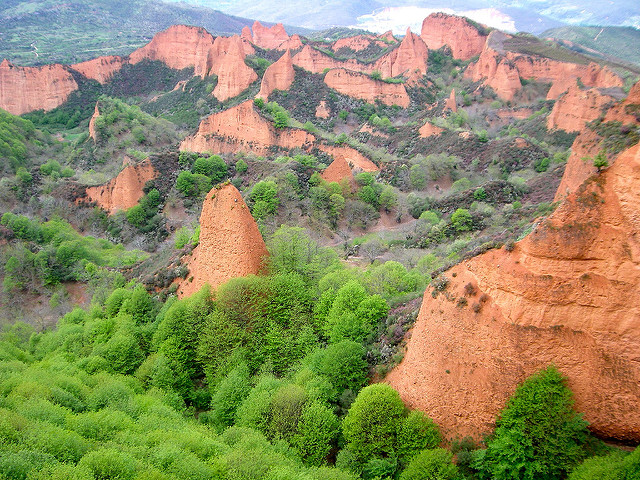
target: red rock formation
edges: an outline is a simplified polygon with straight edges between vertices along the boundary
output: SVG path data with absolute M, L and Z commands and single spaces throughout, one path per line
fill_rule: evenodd
M 204 28 L 181 25 L 174 25 L 154 36 L 150 43 L 132 53 L 129 58 L 131 64 L 135 64 L 145 59 L 161 61 L 171 68 L 176 69 L 183 69 L 189 67 L 194 67 L 194 75 L 203 77 L 208 75 L 211 66 L 209 62 L 209 55 L 214 43 L 214 39 Z
M 216 37 L 213 45 L 209 53 L 209 59 L 210 73 L 214 74 L 218 76 L 218 82 L 213 91 L 213 95 L 220 101 L 224 101 L 239 94 L 251 85 L 258 77 L 254 70 L 244 63 L 245 55 L 242 41 L 239 36 L 235 35 L 231 37 Z
M 277 50 L 287 50 L 294 51 L 302 48 L 303 46 L 302 40 L 298 34 L 295 34 L 278 46 Z
M 640 112 L 640 80 L 631 88 L 626 99 L 610 108 L 607 113 L 604 120 L 605 122 L 614 121 L 619 121 L 624 124 L 633 123 L 637 123 L 639 120 L 637 114 L 633 114 L 634 110 L 636 113 Z
M 336 159 L 343 157 L 351 169 L 355 169 L 359 171 L 371 172 L 375 172 L 379 171 L 378 166 L 359 152 L 351 147 L 345 146 L 338 146 L 318 145 L 318 149 L 332 156 Z
M 94 112 L 89 122 L 89 135 L 96 143 L 97 139 L 97 133 L 95 127 L 95 122 L 96 120 L 100 115 L 98 104 L 98 102 L 96 102 Z
M 313 143 L 314 137 L 303 130 L 290 128 L 276 130 L 272 123 L 260 116 L 254 109 L 252 100 L 249 100 L 222 112 L 213 114 L 202 120 L 196 134 L 185 139 L 180 146 L 180 150 L 199 152 L 210 151 L 216 153 L 233 153 L 238 151 L 251 152 L 261 155 L 266 154 L 271 146 L 286 148 L 306 147 Z
M 246 26 L 244 26 L 241 31 L 240 35 L 243 40 L 249 42 L 253 43 L 253 38 L 252 33 L 250 27 Z
M 179 284 L 178 291 L 179 297 L 187 297 L 200 290 L 205 284 L 209 284 L 213 289 L 233 278 L 241 277 L 261 272 L 268 253 L 258 227 L 240 193 L 233 185 L 228 184 L 219 188 L 214 187 L 206 196 L 200 218 L 200 232 L 199 243 L 188 263 L 190 273 L 187 279 Z
M 42 109 L 46 111 L 52 110 L 64 103 L 72 92 L 78 89 L 78 85 L 69 71 L 61 65 L 57 64 L 38 67 L 19 67 L 13 65 L 5 59 L 0 65 L 0 107 L 12 114 L 19 115 L 36 110 Z
M 421 137 L 425 138 L 438 135 L 445 131 L 444 129 L 436 126 L 428 121 L 419 129 L 419 133 Z
M 357 35 L 357 36 L 341 38 L 337 40 L 332 44 L 331 49 L 335 52 L 345 47 L 357 52 L 367 49 L 373 44 L 374 44 L 383 48 L 387 46 L 385 42 L 372 35 Z
M 450 94 L 445 103 L 445 109 L 448 109 L 455 113 L 456 111 L 457 113 L 457 106 L 455 90 L 453 88 Z
M 501 99 L 511 100 L 515 94 L 521 87 L 520 77 L 517 69 L 490 46 L 490 39 L 494 38 L 498 35 L 504 35 L 500 32 L 492 32 L 487 41 L 477 62 L 469 66 L 465 72 L 465 76 L 469 77 L 474 81 L 479 81 L 484 79 L 485 83 L 491 87 Z
M 323 73 L 326 69 L 343 68 L 355 71 L 366 71 L 372 68 L 359 63 L 355 59 L 350 59 L 344 62 L 336 60 L 306 44 L 304 48 L 293 57 L 293 64 L 312 73 Z
M 443 293 L 431 295 L 431 288 L 427 291 L 403 361 L 387 378 L 411 407 L 423 409 L 441 426 L 447 437 L 472 435 L 477 438 L 492 430 L 496 416 L 520 382 L 536 371 L 553 363 L 568 377 L 568 383 L 575 396 L 575 409 L 583 413 L 592 430 L 600 436 L 636 442 L 640 439 L 640 250 L 640 146 L 636 145 L 619 156 L 613 165 L 601 174 L 590 178 L 511 252 L 504 249 L 491 251 L 455 266 L 444 274 L 450 281 Z
M 399 75 L 405 75 L 410 81 L 414 81 L 426 74 L 427 70 L 428 49 L 423 40 L 417 35 L 412 33 L 408 27 L 405 36 L 398 47 L 376 61 L 373 70 L 377 70 L 381 72 L 384 77 L 395 77 Z
M 601 94 L 598 89 L 581 89 L 577 84 L 570 87 L 566 93 L 556 101 L 552 110 L 547 118 L 547 129 L 560 129 L 570 132 L 577 132 L 582 130 L 587 122 L 594 120 L 600 116 L 605 105 L 613 101 L 613 97 Z
M 281 23 L 268 27 L 263 26 L 260 22 L 255 21 L 252 27 L 252 43 L 264 49 L 277 49 L 281 44 L 289 39 L 289 37 Z
M 143 189 L 147 181 L 154 179 L 159 174 L 148 159 L 137 165 L 128 165 L 113 179 L 105 185 L 86 188 L 86 196 L 92 201 L 97 203 L 99 207 L 111 213 L 120 209 L 124 210 L 135 206 L 144 194 Z
M 267 100 L 270 94 L 275 90 L 288 90 L 294 80 L 295 74 L 293 67 L 291 54 L 288 49 L 285 54 L 277 61 L 269 66 L 266 70 L 262 79 L 260 90 L 257 96 Z
M 316 109 L 315 114 L 316 117 L 325 119 L 330 117 L 330 111 L 328 107 L 327 106 L 326 101 L 322 100 L 318 105 Z
M 394 43 L 398 42 L 397 41 L 393 35 L 392 31 L 388 30 L 382 34 L 378 35 L 377 39 L 378 38 L 382 40 L 382 41 L 389 44 Z
M 345 181 L 350 185 L 352 189 L 355 188 L 355 180 L 350 166 L 344 156 L 340 155 L 337 155 L 332 163 L 322 172 L 321 177 L 328 182 L 336 182 L 340 183 Z
M 327 85 L 342 94 L 362 99 L 370 103 L 373 103 L 378 100 L 387 105 L 391 105 L 396 104 L 404 108 L 408 107 L 410 100 L 404 85 L 388 83 L 379 80 L 375 80 L 368 76 L 360 73 L 343 69 L 333 69 L 326 74 L 324 80 Z
M 474 56 L 478 55 L 482 52 L 487 36 L 480 33 L 477 28 L 470 23 L 467 18 L 441 13 L 433 13 L 423 20 L 421 33 L 421 37 L 429 49 L 436 50 L 447 44 L 451 49 L 453 57 L 457 59 L 468 60 Z
M 79 72 L 86 77 L 97 81 L 102 84 L 106 83 L 114 74 L 118 72 L 127 61 L 121 57 L 117 56 L 105 56 L 72 65 L 70 67 Z

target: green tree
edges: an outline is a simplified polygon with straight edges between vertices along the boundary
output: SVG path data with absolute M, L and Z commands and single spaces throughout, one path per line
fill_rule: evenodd
M 245 364 L 240 364 L 229 373 L 228 375 L 215 389 L 212 396 L 210 417 L 215 428 L 219 432 L 225 428 L 232 425 L 237 409 L 250 391 L 250 379 L 249 370 Z
M 412 460 L 400 476 L 400 480 L 452 480 L 456 478 L 458 473 L 458 468 L 452 462 L 452 453 L 442 448 L 435 448 L 437 449 L 424 450 L 416 456 Z
M 397 440 L 398 446 L 398 453 L 406 463 L 413 458 L 417 453 L 423 450 L 436 448 L 442 439 L 437 425 L 427 415 L 420 411 L 414 410 L 403 420 L 398 431 L 398 436 Z
M 606 154 L 603 149 L 593 158 L 593 166 L 596 167 L 598 172 L 599 172 L 604 168 L 605 168 L 609 165 L 608 160 Z
M 286 128 L 289 124 L 289 117 L 285 110 L 280 110 L 275 112 L 273 116 L 274 120 L 274 126 L 278 129 L 282 129 Z
M 565 384 L 565 379 L 553 365 L 527 379 L 523 384 L 518 387 L 497 421 L 497 427 L 493 438 L 489 441 L 487 450 L 481 453 L 478 458 L 481 477 L 502 480 L 512 479 L 531 480 L 542 478 L 552 480 L 564 478 L 585 456 L 584 444 L 588 434 L 586 427 L 587 423 L 572 408 L 573 403 L 572 394 Z
M 458 208 L 451 216 L 451 224 L 458 232 L 462 232 L 471 230 L 473 225 L 473 220 L 471 215 L 467 209 Z
M 374 456 L 380 456 L 384 457 L 394 455 L 396 448 L 396 438 L 398 429 L 401 423 L 404 412 L 404 405 L 398 393 L 390 386 L 386 384 L 374 384 L 362 389 L 346 415 L 342 425 L 344 437 L 347 443 L 347 447 L 362 462 L 367 460 Z
M 297 432 L 292 439 L 292 444 L 305 463 L 312 466 L 319 466 L 325 463 L 327 457 L 339 432 L 339 421 L 332 409 L 321 403 L 317 402 L 310 402 L 305 405 L 297 427 Z
M 248 169 L 248 165 L 245 160 L 241 159 L 237 160 L 236 164 L 235 165 L 236 172 L 241 173 L 245 173 Z

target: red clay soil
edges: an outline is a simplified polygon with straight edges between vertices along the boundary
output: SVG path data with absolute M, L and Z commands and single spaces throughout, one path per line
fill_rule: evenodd
M 0 107 L 12 114 L 19 115 L 41 109 L 45 111 L 50 111 L 64 103 L 72 92 L 78 89 L 78 85 L 69 71 L 61 65 L 56 64 L 39 67 L 23 67 L 15 66 L 5 59 L 0 65 Z
M 89 122 L 89 127 L 88 129 L 90 138 L 91 138 L 95 141 L 93 142 L 97 141 L 97 132 L 95 128 L 95 122 L 96 120 L 100 115 L 98 104 L 98 102 L 96 102 L 94 112 Z
M 487 36 L 481 35 L 476 27 L 469 23 L 466 18 L 440 13 L 433 13 L 423 20 L 421 33 L 421 37 L 430 50 L 436 50 L 447 44 L 451 48 L 453 57 L 457 59 L 468 60 L 474 56 L 478 55 L 482 52 Z
M 564 201 L 549 219 L 542 222 L 510 252 L 504 249 L 490 251 L 456 266 L 443 274 L 450 281 L 443 292 L 432 295 L 432 287 L 427 290 L 403 360 L 387 377 L 410 407 L 422 409 L 441 426 L 446 437 L 471 435 L 477 439 L 492 431 L 495 419 L 518 384 L 533 373 L 553 363 L 568 379 L 568 384 L 575 396 L 575 407 L 590 424 L 592 431 L 602 437 L 638 443 L 640 437 L 640 267 L 640 144 L 619 155 L 613 165 L 602 173 L 591 177 Z
M 70 67 L 79 72 L 89 79 L 93 79 L 102 84 L 106 83 L 113 75 L 120 70 L 127 60 L 118 56 L 105 56 L 75 64 Z
M 364 74 L 340 68 L 331 70 L 325 75 L 324 82 L 331 88 L 345 95 L 364 100 L 370 103 L 374 103 L 378 100 L 387 105 L 398 105 L 404 108 L 409 107 L 410 99 L 403 84 L 387 83 L 383 81 L 374 79 Z
M 125 210 L 136 205 L 140 199 L 144 194 L 143 189 L 147 181 L 154 179 L 159 174 L 148 159 L 137 165 L 128 165 L 113 179 L 105 185 L 86 188 L 86 195 L 90 200 L 97 203 L 99 207 L 111 213 L 121 209 Z
M 218 189 L 214 188 L 207 194 L 200 219 L 200 238 L 199 243 L 188 262 L 190 273 L 186 280 L 179 284 L 178 293 L 180 298 L 187 297 L 200 290 L 207 283 L 214 289 L 231 279 L 261 272 L 268 253 L 258 227 L 240 193 L 233 185 L 228 184 Z
M 318 149 L 334 157 L 334 158 L 343 157 L 352 169 L 355 169 L 359 171 L 371 172 L 375 172 L 379 171 L 378 166 L 362 154 L 351 147 L 345 146 L 338 146 L 318 145 Z
M 419 129 L 419 133 L 421 137 L 425 138 L 438 135 L 445 131 L 444 129 L 435 125 L 428 121 Z
M 265 49 L 278 49 L 279 46 L 289 39 L 289 38 L 282 24 L 278 23 L 270 27 L 266 27 L 256 20 L 252 27 L 252 32 L 251 41 L 255 45 Z
M 270 65 L 266 70 L 263 76 L 260 90 L 257 96 L 266 100 L 274 90 L 288 90 L 294 80 L 295 74 L 293 67 L 291 54 L 288 49 L 283 56 L 277 61 Z
M 344 181 L 348 182 L 351 186 L 353 190 L 355 186 L 355 180 L 351 168 L 343 155 L 337 155 L 334 161 L 322 172 L 321 177 L 328 182 L 336 182 L 340 183 Z
M 560 129 L 570 132 L 578 132 L 582 130 L 587 122 L 594 120 L 600 116 L 605 105 L 614 101 L 613 97 L 601 94 L 598 89 L 581 89 L 577 84 L 568 88 L 568 91 L 556 101 L 552 110 L 547 118 L 547 129 Z
M 258 155 L 265 155 L 273 145 L 285 148 L 309 147 L 315 139 L 312 135 L 300 129 L 288 128 L 276 130 L 272 123 L 260 116 L 255 110 L 252 100 L 247 100 L 241 104 L 219 113 L 212 114 L 201 121 L 198 131 L 192 136 L 185 138 L 179 149 L 183 151 L 203 152 L 208 151 L 215 153 L 253 152 Z

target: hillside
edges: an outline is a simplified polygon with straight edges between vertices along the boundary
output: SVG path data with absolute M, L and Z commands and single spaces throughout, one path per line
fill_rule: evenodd
M 54 63 L 75 63 L 93 58 L 100 55 L 125 55 L 148 42 L 154 34 L 174 24 L 181 24 L 201 26 L 217 35 L 239 34 L 244 26 L 250 26 L 254 21 L 230 15 L 208 8 L 191 5 L 170 3 L 156 0 L 110 0 L 106 1 L 92 0 L 74 0 L 62 3 L 51 0 L 32 2 L 21 0 L 6 0 L 0 6 L 0 59 L 6 58 L 20 65 L 40 65 Z
M 578 52 L 599 56 L 604 58 L 616 57 L 640 67 L 640 51 L 637 47 L 640 41 L 640 30 L 632 27 L 609 27 L 568 26 L 546 30 L 539 35 L 544 38 L 553 38 L 559 40 L 564 40 L 567 47 Z
M 0 62 L 0 152 L 3 156 L 0 195 L 0 477 L 21 480 L 183 479 L 466 480 L 541 478 L 552 480 L 631 479 L 640 472 L 638 337 L 640 133 L 640 74 L 635 68 L 585 55 L 528 34 L 510 34 L 455 15 L 434 12 L 399 36 L 336 28 L 314 38 L 256 21 L 232 35 L 216 35 L 201 26 L 171 25 L 125 55 L 102 55 L 82 62 L 26 66 L 7 60 Z

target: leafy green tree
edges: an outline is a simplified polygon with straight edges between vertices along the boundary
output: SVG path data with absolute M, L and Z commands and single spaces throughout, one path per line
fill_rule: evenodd
M 437 449 L 424 450 L 416 456 L 412 460 L 400 476 L 400 480 L 454 480 L 458 474 L 458 469 L 452 462 L 452 453 L 442 448 L 435 448 Z
M 339 393 L 347 389 L 357 393 L 366 382 L 368 365 L 365 356 L 366 350 L 362 344 L 348 340 L 343 341 L 329 345 L 326 349 L 320 350 L 312 356 L 312 369 L 317 373 L 325 376 L 337 388 Z
M 278 191 L 277 184 L 271 180 L 264 180 L 255 184 L 251 192 L 249 197 L 253 205 L 252 213 L 257 220 L 266 217 L 264 216 L 275 214 L 279 205 L 280 201 L 278 197 Z
M 200 174 L 208 176 L 213 184 L 220 182 L 228 173 L 228 167 L 222 158 L 218 155 L 214 155 L 207 158 L 197 158 L 193 166 L 193 173 Z
M 381 207 L 384 208 L 387 213 L 391 211 L 397 204 L 397 196 L 394 190 L 391 186 L 385 186 L 381 192 L 378 200 Z
M 248 394 L 250 390 L 250 377 L 248 367 L 244 364 L 240 364 L 229 373 L 229 374 L 215 389 L 212 396 L 210 417 L 216 430 L 220 432 L 225 428 L 232 425 L 235 415 L 237 409 Z
M 414 410 L 403 420 L 398 431 L 398 435 L 397 439 L 398 445 L 398 455 L 402 457 L 405 463 L 412 459 L 416 454 L 422 450 L 436 448 L 442 439 L 437 425 L 427 415 L 420 411 Z
M 280 110 L 275 112 L 273 116 L 274 120 L 274 126 L 278 129 L 283 129 L 289 126 L 289 117 L 285 110 Z
M 587 423 L 572 408 L 573 403 L 572 394 L 565 384 L 565 379 L 553 365 L 527 379 L 523 384 L 519 386 L 498 419 L 495 434 L 488 444 L 487 450 L 479 454 L 478 465 L 482 478 L 501 480 L 513 479 L 532 480 L 542 478 L 552 480 L 564 478 L 585 456 L 584 444 L 588 434 L 586 427 Z
M 301 386 L 293 384 L 288 384 L 281 387 L 274 395 L 270 407 L 270 418 L 268 434 L 271 438 L 280 439 L 284 439 L 290 442 L 298 430 L 298 426 L 307 398 L 307 394 Z
M 593 166 L 596 167 L 598 172 L 599 172 L 604 168 L 605 168 L 609 165 L 608 160 L 606 154 L 603 149 L 593 158 Z
M 370 186 L 374 184 L 375 178 L 371 173 L 367 172 L 360 172 L 355 176 L 355 180 L 358 185 L 361 186 Z
M 325 463 L 327 457 L 339 432 L 339 421 L 332 409 L 321 403 L 317 402 L 310 402 L 305 405 L 297 427 L 297 432 L 292 438 L 292 444 L 305 463 L 312 466 L 319 466 Z
M 473 225 L 473 220 L 470 213 L 467 209 L 458 208 L 451 216 L 451 225 L 459 232 L 470 231 Z
M 391 456 L 395 453 L 396 447 L 397 431 L 402 422 L 404 411 L 404 405 L 398 393 L 390 386 L 386 384 L 373 384 L 361 390 L 343 421 L 343 434 L 346 441 L 346 446 L 361 461 L 367 460 L 374 456 Z
M 235 165 L 236 172 L 241 173 L 245 173 L 248 169 L 248 165 L 245 160 L 241 158 L 242 159 L 237 160 L 236 164 Z

